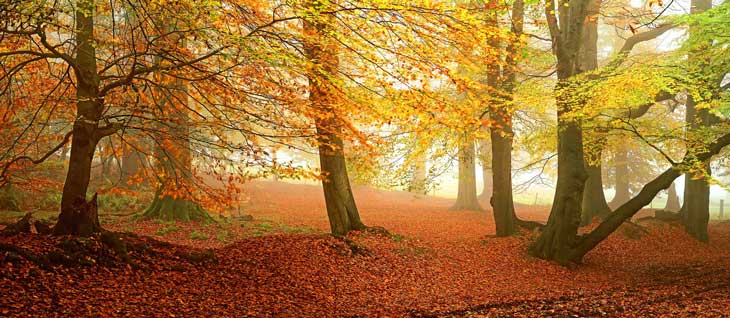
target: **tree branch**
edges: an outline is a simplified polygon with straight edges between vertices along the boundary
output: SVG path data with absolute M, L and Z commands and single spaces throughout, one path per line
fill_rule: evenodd
M 52 155 L 68 143 L 69 140 L 72 135 L 72 131 L 69 131 L 64 137 L 61 143 L 60 143 L 38 159 L 33 159 L 29 156 L 23 156 L 17 157 L 9 161 L 5 164 L 1 173 L 0 172 L 1 187 L 7 183 L 6 174 L 8 170 L 13 164 L 22 160 L 28 160 L 35 164 L 39 164 L 43 162 Z

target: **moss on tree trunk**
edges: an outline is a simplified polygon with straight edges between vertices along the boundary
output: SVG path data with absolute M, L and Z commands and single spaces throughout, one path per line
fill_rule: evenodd
M 150 206 L 144 211 L 141 217 L 145 219 L 158 219 L 168 221 L 192 221 L 213 222 L 214 220 L 205 209 L 204 209 L 198 204 L 187 199 L 175 198 L 169 195 L 160 195 L 163 189 L 159 189 L 156 194 L 154 199 Z

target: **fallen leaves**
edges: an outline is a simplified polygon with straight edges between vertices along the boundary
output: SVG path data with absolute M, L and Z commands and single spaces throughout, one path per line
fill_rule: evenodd
M 573 271 L 526 255 L 529 237 L 492 238 L 493 222 L 488 213 L 448 211 L 450 200 L 432 199 L 413 200 L 408 194 L 356 189 L 363 219 L 367 224 L 385 226 L 391 233 L 380 231 L 352 233 L 347 241 L 319 233 L 291 233 L 291 227 L 302 226 L 327 229 L 319 187 L 254 183 L 250 194 L 254 201 L 248 210 L 259 222 L 284 223 L 290 228 L 274 227 L 268 233 L 256 234 L 246 227 L 227 245 L 215 239 L 214 233 L 229 225 L 175 224 L 179 231 L 153 237 L 121 236 L 130 247 L 131 262 L 139 266 L 112 266 L 99 263 L 103 250 L 90 249 L 86 255 L 97 261 L 85 265 L 42 268 L 23 258 L 0 251 L 0 314 L 11 317 L 122 316 L 189 317 L 364 317 L 426 317 L 643 316 L 720 316 L 728 310 L 730 303 L 724 295 L 730 292 L 730 224 L 712 224 L 710 244 L 697 243 L 675 226 L 651 224 L 646 235 L 637 240 L 616 233 L 587 256 L 584 264 Z M 36 235 L 19 235 L 0 238 L 0 242 L 40 254 L 57 249 L 61 238 Z M 547 210 L 520 207 L 517 213 L 525 219 L 543 219 Z M 135 224 L 151 235 L 170 224 L 146 222 Z M 207 247 L 213 247 L 214 261 L 196 262 L 189 255 L 205 255 Z M 211 236 L 206 240 L 189 239 L 192 230 Z M 157 242 L 160 238 L 177 244 Z

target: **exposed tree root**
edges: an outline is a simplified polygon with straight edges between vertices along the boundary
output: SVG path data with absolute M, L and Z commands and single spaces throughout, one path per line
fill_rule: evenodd
M 35 219 L 32 215 L 32 213 L 27 213 L 25 216 L 16 222 L 8 225 L 6 227 L 1 233 L 4 235 L 12 235 L 21 233 L 25 233 L 50 234 L 52 231 L 50 223 L 40 220 Z
M 169 260 L 171 270 L 185 271 L 185 264 L 198 265 L 212 263 L 217 263 L 217 258 L 213 250 L 199 250 L 181 247 L 128 233 L 118 233 L 106 231 L 88 237 L 60 236 L 43 236 L 43 240 L 48 239 L 56 242 L 51 249 L 40 252 L 28 250 L 22 247 L 0 242 L 0 261 L 19 262 L 24 259 L 45 270 L 51 270 L 57 266 L 71 267 L 85 266 L 123 267 L 128 266 L 137 269 L 145 270 L 155 263 L 151 258 L 160 258 Z M 37 236 L 22 237 L 23 240 L 41 238 Z
M 529 230 L 529 231 L 533 231 L 536 229 L 542 229 L 545 225 L 539 222 L 535 221 L 524 220 L 517 218 L 516 218 L 515 222 L 518 227 Z

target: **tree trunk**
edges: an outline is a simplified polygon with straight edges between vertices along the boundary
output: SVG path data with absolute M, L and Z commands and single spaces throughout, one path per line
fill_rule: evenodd
M 686 178 L 685 185 L 685 191 L 684 212 L 682 218 L 686 232 L 700 241 L 707 242 L 708 238 L 709 206 L 710 188 L 705 176 L 697 176 L 698 179 Z M 709 176 L 711 171 L 707 162 L 706 172 Z
M 582 206 L 581 225 L 587 225 L 595 216 L 603 216 L 610 212 L 603 190 L 603 185 L 601 165 L 603 146 L 606 142 L 606 138 L 602 132 L 596 130 L 591 138 L 592 143 L 597 143 L 601 146 L 591 152 L 586 153 L 586 159 L 585 167 L 587 175 L 582 201 Z M 579 52 L 580 66 L 580 70 L 587 71 L 595 70 L 598 66 L 597 58 L 598 20 L 597 22 L 600 5 L 600 1 L 590 0 L 587 10 L 589 19 L 585 22 L 582 37 L 582 48 Z
M 584 102 L 572 92 L 570 78 L 583 72 L 579 57 L 584 43 L 583 30 L 589 13 L 598 13 L 598 0 L 565 0 L 559 1 L 557 10 L 554 2 L 549 2 L 545 9 L 553 44 L 553 51 L 557 58 L 557 70 L 558 82 L 555 89 L 558 121 L 558 176 L 553 203 L 548 221 L 541 234 L 529 249 L 531 254 L 537 257 L 564 263 L 568 262 L 571 256 L 570 252 L 577 240 L 577 231 L 580 224 L 583 193 L 587 174 L 585 170 L 582 124 L 579 118 L 575 118 L 568 116 Z M 557 11 L 560 19 L 554 15 Z
M 132 177 L 140 173 L 144 167 L 146 159 L 145 158 L 145 154 L 135 149 L 128 145 L 125 145 L 123 150 L 120 175 L 122 186 L 134 188 L 135 186 L 135 180 L 132 179 Z
M 629 182 L 628 150 L 620 146 L 615 155 L 615 194 L 608 206 L 616 207 L 621 205 L 628 201 L 631 197 Z
M 95 210 L 96 196 L 90 201 L 86 202 L 86 193 L 89 185 L 92 163 L 95 150 L 101 136 L 97 130 L 103 107 L 98 95 L 99 85 L 95 52 L 94 33 L 94 21 L 95 9 L 93 0 L 82 0 L 77 3 L 76 12 L 76 52 L 75 63 L 77 67 L 75 71 L 77 80 L 77 118 L 74 122 L 68 171 L 62 192 L 61 209 L 58 221 L 53 230 L 57 234 L 66 234 L 87 236 L 95 232 L 101 231 Z
M 492 147 L 490 142 L 485 139 L 480 142 L 479 150 L 480 154 L 480 159 L 482 170 L 483 189 L 477 198 L 481 201 L 490 200 L 492 196 L 493 192 L 493 180 L 491 164 L 490 160 Z
M 586 181 L 582 206 L 582 218 L 581 225 L 586 225 L 590 223 L 594 217 L 598 217 L 602 218 L 611 212 L 611 210 L 607 203 L 603 189 L 601 165 L 600 162 L 595 164 L 586 163 L 586 169 L 588 177 Z
M 510 41 L 506 48 L 505 63 L 504 68 L 494 64 L 487 66 L 487 83 L 490 88 L 490 119 L 493 124 L 490 128 L 491 149 L 492 157 L 492 195 L 490 202 L 493 209 L 493 216 L 495 221 L 496 235 L 502 237 L 514 234 L 517 230 L 517 225 L 534 226 L 528 222 L 523 222 L 518 219 L 515 213 L 512 190 L 512 145 L 513 141 L 512 114 L 517 63 L 516 59 L 518 48 L 516 43 Z M 511 30 L 513 34 L 519 35 L 523 34 L 524 16 L 524 1 L 518 0 L 513 3 L 512 14 L 512 23 Z M 500 44 L 500 40 L 493 37 L 490 41 L 490 46 L 497 48 Z M 498 20 L 496 15 L 490 17 L 490 24 L 498 25 Z M 498 5 L 495 1 L 494 5 Z
M 158 118 L 163 118 L 165 123 L 158 128 L 155 136 L 157 147 L 155 153 L 156 165 L 163 172 L 152 203 L 143 213 L 142 217 L 146 219 L 155 219 L 189 221 L 213 221 L 212 217 L 195 201 L 190 191 L 193 179 L 192 154 L 190 139 L 190 121 L 187 104 L 189 100 L 187 85 L 180 79 L 160 74 L 162 84 L 157 89 L 160 103 L 156 109 Z M 160 24 L 164 32 L 174 32 L 176 23 L 173 17 L 164 17 Z M 186 47 L 186 41 L 179 32 L 172 45 Z M 177 194 L 186 193 L 182 196 Z
M 705 162 L 706 170 L 706 175 L 698 174 L 693 175 L 687 174 L 685 178 L 684 204 L 681 211 L 682 218 L 686 232 L 700 241 L 707 242 L 708 238 L 707 228 L 709 220 L 709 201 L 710 189 L 707 177 L 711 175 L 709 162 Z M 686 105 L 686 123 L 691 131 L 690 134 L 696 134 L 695 131 L 710 124 L 712 116 L 707 108 L 697 108 L 697 102 L 692 94 L 688 94 Z M 691 14 L 698 14 L 703 12 L 712 8 L 712 0 L 691 0 Z M 700 56 L 694 52 L 690 52 L 689 59 L 698 64 L 704 64 L 704 57 Z M 690 37 L 698 37 L 696 29 L 690 27 L 689 32 Z M 712 80 L 709 85 L 716 85 Z M 702 138 L 698 136 L 694 138 Z
M 476 156 L 474 142 L 466 136 L 463 144 L 459 146 L 458 157 L 459 161 L 458 168 L 458 192 L 456 201 L 450 209 L 453 210 L 470 210 L 481 211 L 482 209 L 478 201 L 477 197 L 475 169 L 475 164 Z
M 413 165 L 413 171 L 411 177 L 410 183 L 408 188 L 409 192 L 419 195 L 423 195 L 426 194 L 426 178 L 427 174 L 425 158 L 419 154 L 415 161 Z
M 425 152 L 420 150 L 418 136 L 415 136 L 414 148 L 416 152 L 414 155 L 414 161 L 412 165 L 412 171 L 411 176 L 408 187 L 408 191 L 417 195 L 422 195 L 426 194 L 426 179 L 427 175 L 426 164 L 426 156 Z
M 21 211 L 20 204 L 20 195 L 17 190 L 13 187 L 11 183 L 8 183 L 3 186 L 0 186 L 0 210 L 15 211 Z
M 676 212 L 680 210 L 680 205 L 675 183 L 673 182 L 670 186 L 668 190 L 667 199 L 664 209 L 666 211 Z
M 341 138 L 334 134 L 328 132 L 323 126 L 329 126 L 322 123 L 317 124 L 318 138 L 320 141 L 319 151 L 320 165 L 323 177 L 322 182 L 328 216 L 332 233 L 341 236 L 345 236 L 349 231 L 364 229 L 365 227 L 360 219 L 358 210 L 356 206 L 352 192 L 346 167 L 346 163 L 342 149 L 343 145 Z
M 512 193 L 512 180 L 511 155 L 512 147 L 511 124 L 501 129 L 507 131 L 500 131 L 497 129 L 492 129 L 490 134 L 492 142 L 493 190 L 492 196 L 490 200 L 493 210 L 497 236 L 508 236 L 513 234 L 517 231 L 515 212 Z
M 341 137 L 343 120 L 335 110 L 337 103 L 341 101 L 337 95 L 337 90 L 328 78 L 336 75 L 339 64 L 335 46 L 327 35 L 326 25 L 315 19 L 324 19 L 328 17 L 315 15 L 311 20 L 304 20 L 303 27 L 303 46 L 305 54 L 311 64 L 308 71 L 309 89 L 309 100 L 312 108 L 320 115 L 314 118 L 317 132 L 317 137 L 323 188 L 329 221 L 332 233 L 338 236 L 344 236 L 351 231 L 366 228 L 360 218 L 352 192 L 345 161 L 344 152 L 344 144 Z M 314 7 L 315 12 L 321 8 Z

